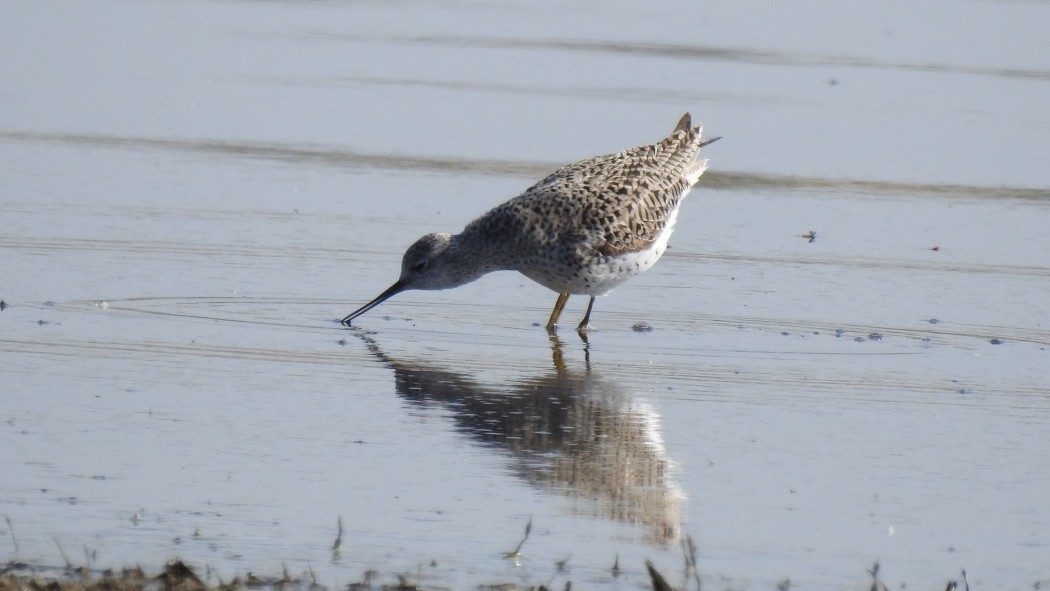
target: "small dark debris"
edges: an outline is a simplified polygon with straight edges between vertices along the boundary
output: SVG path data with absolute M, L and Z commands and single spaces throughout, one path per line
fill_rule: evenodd
M 936 318 L 931 318 L 927 321 L 931 324 L 939 324 L 940 322 L 940 320 Z
M 989 340 L 990 344 L 995 345 L 999 345 L 1003 344 L 1003 340 L 998 338 L 994 338 Z
M 42 319 L 38 320 L 38 325 L 42 326 L 45 325 L 49 324 L 49 322 Z
M 816 231 L 812 230 L 811 230 L 805 234 L 801 235 L 802 238 L 807 238 L 809 243 L 813 243 L 816 239 L 817 235 Z
M 649 323 L 642 321 L 636 323 L 632 326 L 632 330 L 636 332 L 650 332 L 654 329 Z
M 864 337 L 858 336 L 859 337 L 855 337 L 854 341 L 857 342 L 863 342 L 865 341 Z
M 836 329 L 835 334 L 836 337 L 840 337 L 844 335 L 845 334 L 845 330 L 843 329 Z
M 163 574 L 156 578 L 162 582 L 164 589 L 171 591 L 195 591 L 207 588 L 204 584 L 190 568 L 184 563 L 180 561 L 176 561 L 167 565 Z
M 650 575 L 651 584 L 654 591 L 674 591 L 674 590 L 659 572 L 655 568 L 651 561 L 646 561 L 645 565 Z
M 790 332 L 786 331 L 782 331 L 781 334 L 783 336 L 789 336 L 790 334 Z
M 873 332 L 868 335 L 868 339 L 872 341 L 881 341 L 883 340 L 883 336 L 881 333 Z
M 1 311 L 5 310 L 8 306 L 4 300 L 0 299 L 0 311 Z
M 941 251 L 939 246 L 935 246 L 929 249 L 932 251 L 937 252 Z

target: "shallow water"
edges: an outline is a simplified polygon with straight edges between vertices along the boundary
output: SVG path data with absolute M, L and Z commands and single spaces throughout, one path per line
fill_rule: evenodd
M 98 568 L 179 558 L 208 566 L 224 581 L 250 570 L 312 572 L 328 587 L 361 579 L 368 568 L 433 586 L 463 587 L 503 581 L 636 588 L 648 585 L 642 561 L 651 559 L 678 584 L 682 536 L 694 539 L 706 588 L 770 588 L 787 578 L 801 588 L 861 588 L 876 559 L 887 584 L 939 590 L 963 568 L 977 588 L 1016 589 L 1050 581 L 1049 447 L 1050 173 L 1044 163 L 1050 57 L 1040 43 L 1050 10 L 1036 3 L 884 3 L 837 13 L 822 4 L 684 5 L 654 11 L 620 3 L 560 12 L 535 4 L 214 2 L 17 3 L 0 22 L 0 105 L 0 298 L 2 400 L 0 436 L 0 555 L 40 564 L 89 561 Z M 712 167 L 681 212 L 671 249 L 656 268 L 597 302 L 587 344 L 569 330 L 552 342 L 542 328 L 556 296 L 515 273 L 497 273 L 455 291 L 401 294 L 345 329 L 334 322 L 393 282 L 403 249 L 425 231 L 452 231 L 563 162 L 659 139 L 686 109 L 723 140 L 709 149 Z M 520 564 L 503 558 L 533 521 Z M 573 298 L 564 316 L 571 325 L 583 313 L 584 298 Z

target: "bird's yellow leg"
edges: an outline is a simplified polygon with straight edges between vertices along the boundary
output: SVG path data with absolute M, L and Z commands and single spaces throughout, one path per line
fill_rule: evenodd
M 595 297 L 591 296 L 583 319 L 578 326 L 577 331 L 582 333 L 590 329 L 589 320 L 595 299 Z
M 549 320 L 546 327 L 548 331 L 552 331 L 556 329 L 558 320 L 569 298 L 570 294 L 565 292 L 559 294 Z

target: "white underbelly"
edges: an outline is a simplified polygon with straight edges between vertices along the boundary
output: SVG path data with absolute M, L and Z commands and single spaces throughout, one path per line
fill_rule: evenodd
M 569 277 L 549 277 L 542 274 L 530 273 L 526 274 L 532 279 L 554 291 L 580 295 L 600 296 L 606 294 L 628 280 L 652 267 L 665 252 L 676 221 L 678 212 L 676 208 L 669 216 L 663 231 L 647 249 L 616 256 L 594 258 L 590 265 Z

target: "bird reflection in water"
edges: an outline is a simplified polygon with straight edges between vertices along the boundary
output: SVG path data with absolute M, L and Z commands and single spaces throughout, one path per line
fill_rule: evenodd
M 441 404 L 449 413 L 457 428 L 478 442 L 512 455 L 511 468 L 528 483 L 573 498 L 573 511 L 642 526 L 649 540 L 663 544 L 676 542 L 680 527 L 679 509 L 684 496 L 672 478 L 672 461 L 667 458 L 660 434 L 657 413 L 645 403 L 635 400 L 616 383 L 599 377 L 590 367 L 589 348 L 584 371 L 573 371 L 565 365 L 562 340 L 551 334 L 553 369 L 541 376 L 497 384 L 480 383 L 469 375 L 417 361 L 396 359 L 384 353 L 371 337 L 358 333 L 375 357 L 394 371 L 397 394 L 412 403 L 424 405 Z

